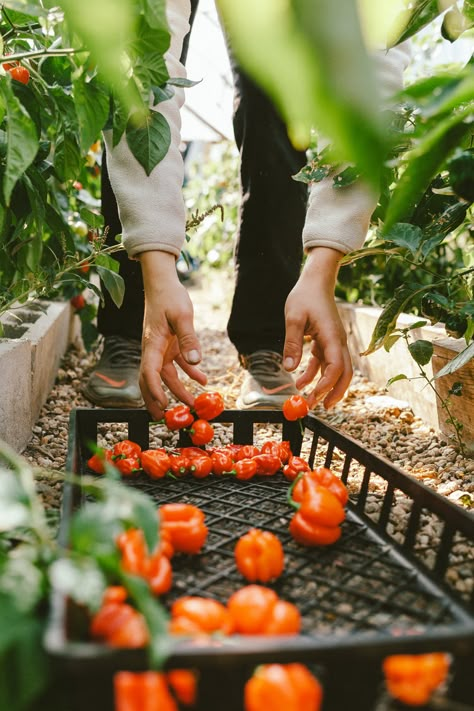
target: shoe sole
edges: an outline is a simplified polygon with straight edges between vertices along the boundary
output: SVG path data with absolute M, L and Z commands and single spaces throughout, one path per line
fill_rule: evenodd
M 104 408 L 109 408 L 128 409 L 126 408 L 138 409 L 144 407 L 144 402 L 141 398 L 136 400 L 130 399 L 110 398 L 110 397 L 101 399 L 97 397 L 84 388 L 81 393 L 92 403 Z
M 280 403 L 276 403 L 274 400 L 270 401 L 258 401 L 254 403 L 249 404 L 244 402 L 238 397 L 236 404 L 237 409 L 244 410 L 281 410 L 282 404 Z

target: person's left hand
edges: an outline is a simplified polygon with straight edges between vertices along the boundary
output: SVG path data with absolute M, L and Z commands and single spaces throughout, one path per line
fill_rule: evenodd
M 310 384 L 320 372 L 320 377 L 314 388 L 306 396 L 311 409 L 322 399 L 325 409 L 333 407 L 344 395 L 351 381 L 353 373 L 351 359 L 347 345 L 347 337 L 336 307 L 334 292 L 339 260 L 343 254 L 330 248 L 318 247 L 310 251 L 301 275 L 297 283 L 288 296 L 285 307 L 286 335 L 283 356 L 283 364 L 286 370 L 293 371 L 301 361 L 305 334 L 311 337 L 311 355 L 303 373 L 296 381 L 297 388 L 301 389 Z

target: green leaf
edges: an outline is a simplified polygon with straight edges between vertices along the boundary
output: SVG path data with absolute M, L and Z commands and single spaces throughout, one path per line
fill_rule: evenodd
M 97 272 L 100 278 L 115 304 L 119 309 L 122 304 L 125 291 L 125 286 L 123 278 L 116 272 L 104 267 L 97 266 Z
M 398 374 L 398 375 L 391 377 L 387 382 L 386 386 L 388 387 L 394 383 L 402 380 L 406 380 L 410 379 L 404 374 Z
M 420 227 L 409 223 L 397 223 L 385 233 L 385 239 L 389 242 L 395 243 L 399 246 L 408 249 L 414 256 L 417 252 L 423 239 L 423 233 Z
M 307 184 L 319 182 L 328 176 L 332 169 L 332 165 L 322 165 L 317 161 L 313 161 L 305 166 L 296 174 L 292 176 L 293 180 Z
M 408 345 L 408 348 L 411 355 L 416 362 L 418 364 L 422 366 L 428 364 L 431 360 L 433 353 L 433 346 L 432 342 L 422 339 L 418 339 L 418 340 Z
M 133 117 L 126 130 L 126 138 L 130 149 L 137 160 L 144 169 L 147 175 L 150 175 L 153 170 L 166 155 L 171 141 L 171 134 L 169 125 L 165 117 L 157 111 L 150 111 L 150 112 L 145 124 L 134 128 Z
M 391 334 L 386 337 L 383 344 L 385 351 L 389 352 L 395 343 L 401 338 L 401 334 Z
M 415 148 L 406 155 L 407 165 L 393 193 L 392 198 L 388 206 L 385 222 L 383 229 L 385 234 L 397 221 L 408 221 L 416 205 L 419 201 L 430 182 L 440 170 L 447 159 L 463 137 L 470 132 L 471 127 L 468 122 L 464 123 L 463 119 L 471 109 L 466 109 L 456 115 L 443 120 L 423 137 Z
M 426 326 L 428 322 L 425 320 L 419 320 L 409 326 L 408 330 L 414 330 Z
M 385 339 L 389 336 L 396 326 L 397 319 L 407 304 L 415 294 L 412 288 L 407 286 L 401 286 L 396 289 L 393 297 L 388 301 L 378 319 L 372 334 L 371 340 L 367 348 L 361 355 L 368 355 L 383 346 Z
M 120 265 L 117 259 L 116 259 L 110 255 L 106 254 L 98 254 L 95 259 L 95 264 L 105 268 L 118 274 Z
M 290 138 L 296 147 L 304 149 L 308 145 L 312 128 L 316 126 L 318 131 L 332 139 L 339 158 L 358 165 L 368 180 L 378 187 L 380 172 L 386 153 L 383 125 L 380 113 L 373 67 L 365 48 L 355 3 L 351 0 L 294 0 L 290 3 L 276 3 L 272 0 L 259 0 L 258 4 L 251 0 L 220 0 L 219 7 L 233 50 L 241 65 L 272 98 L 288 126 Z
M 144 4 L 144 13 L 145 19 L 150 27 L 158 29 L 166 29 L 168 28 L 166 16 L 166 5 L 165 0 L 145 0 Z
M 96 79 L 86 82 L 83 77 L 74 81 L 74 92 L 75 104 L 80 132 L 80 145 L 83 152 L 87 152 L 90 147 L 98 138 L 108 118 L 110 105 L 109 94 L 105 87 Z
M 4 79 L 0 83 L 0 91 L 5 102 L 7 122 L 6 133 L 6 164 L 3 176 L 3 193 L 6 204 L 9 205 L 13 189 L 19 179 L 33 161 L 39 148 L 39 138 L 34 122 L 11 90 L 11 81 Z
M 415 0 L 406 5 L 406 9 L 401 12 L 399 19 L 396 25 L 400 28 L 398 33 L 393 37 L 390 43 L 392 46 L 400 43 L 416 34 L 417 32 L 430 23 L 450 5 L 454 4 L 455 0 L 449 0 L 445 3 L 440 3 L 439 0 Z
M 92 211 L 85 207 L 81 207 L 79 211 L 80 217 L 85 221 L 87 225 L 93 229 L 99 229 L 103 227 L 104 223 L 104 218 L 102 215 Z
M 123 583 L 129 592 L 134 601 L 137 608 L 144 616 L 150 633 L 149 658 L 151 668 L 157 670 L 161 670 L 169 655 L 171 650 L 170 638 L 168 633 L 169 617 L 165 609 L 156 599 L 151 593 L 149 586 L 146 581 L 134 576 L 123 574 L 122 577 Z
M 75 134 L 66 130 L 63 135 L 59 135 L 56 144 L 54 160 L 54 169 L 59 179 L 63 182 L 76 179 L 80 172 L 83 163 L 80 149 Z
M 198 80 L 191 80 L 187 78 L 181 77 L 173 77 L 168 79 L 167 84 L 174 86 L 185 88 L 190 88 L 199 84 L 203 81 L 202 79 Z
M 349 186 L 355 183 L 360 176 L 360 171 L 353 166 L 349 166 L 341 172 L 336 175 L 333 179 L 333 186 L 337 189 L 341 189 Z
M 473 342 L 457 355 L 450 361 L 435 375 L 435 379 L 451 374 L 461 368 L 469 362 L 474 356 L 474 342 Z

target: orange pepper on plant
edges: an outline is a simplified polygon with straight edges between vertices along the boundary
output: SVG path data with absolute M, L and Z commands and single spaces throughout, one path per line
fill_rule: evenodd
M 238 570 L 248 581 L 265 583 L 280 576 L 284 567 L 284 552 L 280 541 L 273 533 L 253 528 L 239 538 L 234 550 L 234 554 Z

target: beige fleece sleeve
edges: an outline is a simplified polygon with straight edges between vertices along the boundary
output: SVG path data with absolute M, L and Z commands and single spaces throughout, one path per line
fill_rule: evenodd
M 111 184 L 117 201 L 123 232 L 123 244 L 131 258 L 144 251 L 161 250 L 179 256 L 185 237 L 186 215 L 182 192 L 184 172 L 183 160 L 179 149 L 181 124 L 180 110 L 184 102 L 184 90 L 173 86 L 174 94 L 172 98 L 159 104 L 157 110 L 167 118 L 171 131 L 171 144 L 167 155 L 148 176 L 130 151 L 124 134 L 117 146 L 113 147 L 111 130 L 103 133 L 107 148 L 107 163 Z M 171 78 L 185 77 L 185 67 L 179 62 L 183 40 L 189 30 L 190 0 L 167 0 L 166 9 L 171 38 L 170 47 L 164 58 Z
M 345 188 L 337 189 L 333 187 L 333 175 L 313 185 L 310 190 L 306 217 L 303 233 L 304 250 L 319 246 L 331 247 L 345 253 L 359 249 L 363 246 L 368 230 L 371 216 L 377 204 L 378 196 L 369 186 L 359 181 Z M 380 51 L 375 57 L 375 66 L 382 104 L 389 101 L 391 97 L 403 88 L 403 73 L 410 59 L 410 47 L 407 41 L 389 50 Z

